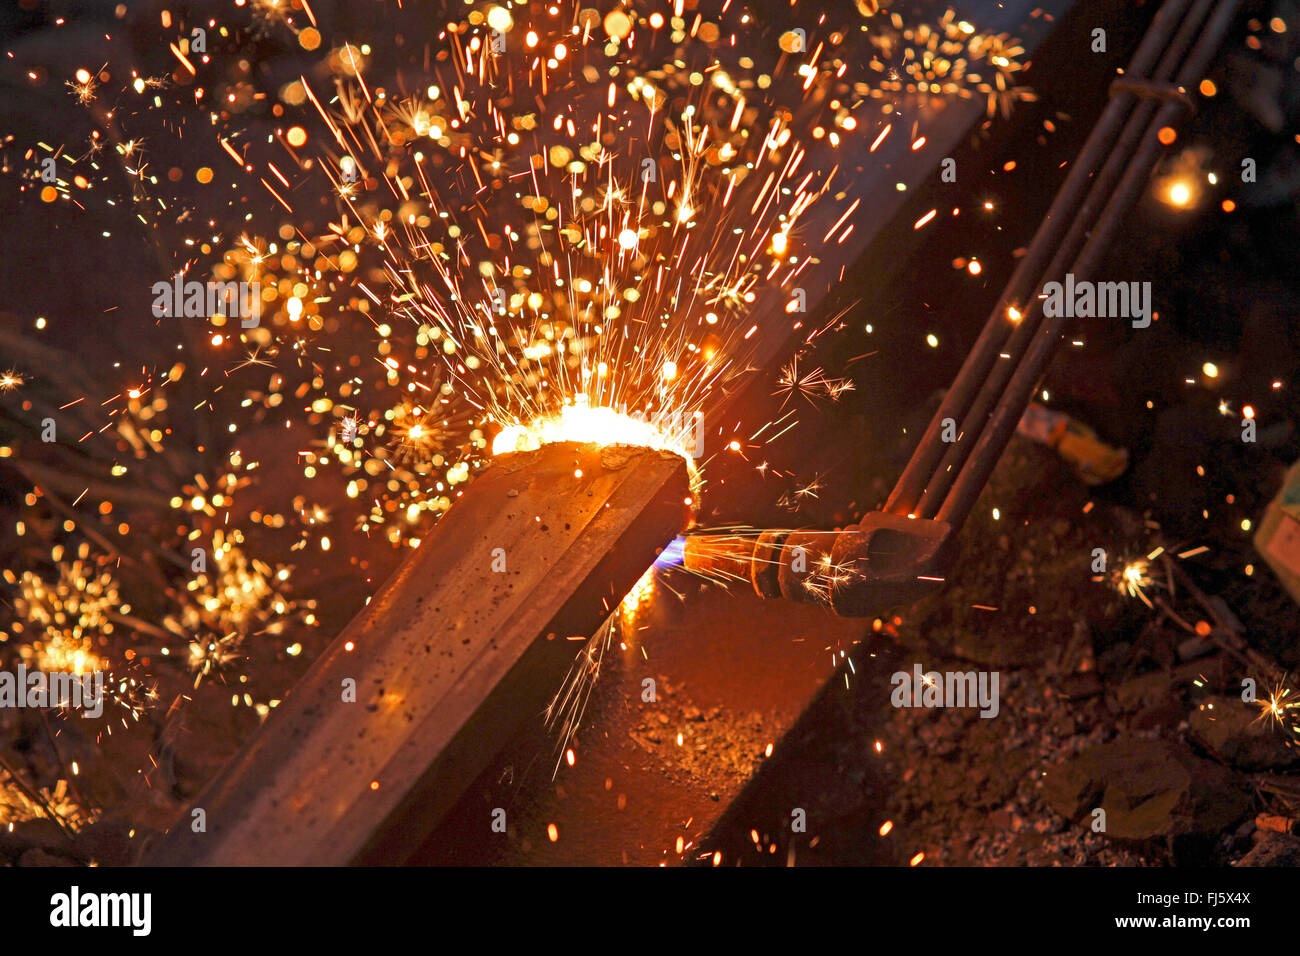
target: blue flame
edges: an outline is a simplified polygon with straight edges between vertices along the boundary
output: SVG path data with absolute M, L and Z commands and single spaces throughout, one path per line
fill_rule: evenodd
M 661 567 L 680 566 L 684 561 L 684 552 L 685 538 L 679 535 L 665 547 L 655 559 L 654 566 Z

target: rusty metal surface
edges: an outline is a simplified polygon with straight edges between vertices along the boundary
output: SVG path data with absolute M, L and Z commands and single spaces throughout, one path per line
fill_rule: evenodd
M 834 673 L 840 654 L 863 634 L 863 622 L 835 618 L 813 605 L 765 601 L 752 592 L 684 584 L 682 573 L 667 570 L 624 633 L 625 648 L 611 646 L 577 740 L 573 766 L 562 760 L 553 779 L 555 735 L 545 733 L 539 720 L 483 774 L 411 862 L 424 864 L 583 865 L 654 865 L 695 860 L 707 833 L 729 804 L 768 760 L 768 753 Z M 490 831 L 490 813 L 503 807 L 510 825 L 504 834 Z M 655 679 L 657 701 L 643 700 L 644 679 Z M 555 841 L 547 830 L 555 823 Z
M 568 638 L 592 633 L 687 519 L 688 477 L 683 459 L 651 450 L 559 444 L 503 458 L 477 480 L 329 648 L 239 755 L 193 803 L 206 813 L 206 832 L 193 832 L 187 812 L 146 859 L 147 864 L 267 865 L 334 865 L 359 862 L 400 862 L 459 797 L 465 787 L 525 720 L 543 709 L 573 660 L 574 645 Z M 343 702 L 342 686 L 355 679 L 356 701 Z

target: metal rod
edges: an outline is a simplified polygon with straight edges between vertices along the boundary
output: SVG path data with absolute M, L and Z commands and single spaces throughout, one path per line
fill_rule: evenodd
M 1018 368 L 938 514 L 940 519 L 959 527 L 968 515 L 1011 436 L 1028 401 L 1056 349 L 1068 320 L 1065 314 L 1047 318 Z M 1107 249 L 1120 222 L 1152 171 L 1162 147 L 1157 134 L 1162 127 L 1175 123 L 1187 108 L 1177 101 L 1162 104 L 1135 157 L 1099 219 L 1075 265 L 1076 273 L 1085 277 L 1091 274 Z M 1225 35 L 1237 8 L 1237 0 L 1219 0 L 1176 80 L 1180 86 L 1189 87 L 1201 76 Z
M 913 513 L 944 452 L 944 444 L 939 441 L 944 419 L 963 420 L 979 387 L 993 365 L 1012 327 L 1007 310 L 1024 305 L 1036 286 L 1034 282 L 1070 221 L 1070 211 L 1080 202 L 1094 172 L 1136 99 L 1129 92 L 1110 99 L 1035 235 L 1028 252 L 1018 264 L 1009 283 L 933 417 L 887 501 L 884 510 L 898 514 Z M 1128 73 L 1142 77 L 1152 68 L 1191 0 L 1168 0 L 1156 14 L 1130 64 Z
M 1003 360 L 993 365 L 962 424 L 956 441 L 949 444 L 938 467 L 915 510 L 921 517 L 937 517 L 948 492 L 988 422 L 989 417 L 1041 325 L 1041 301 L 1032 291 L 1026 295 L 1022 316 L 1010 338 Z M 1062 278 L 1083 245 L 1137 149 L 1158 105 L 1153 99 L 1144 98 L 1130 115 L 1102 169 L 1093 179 L 1085 199 L 1056 245 L 1043 247 L 1053 253 L 1051 261 L 1031 289 L 1037 291 L 1046 282 Z M 1164 85 L 1174 77 L 1180 63 L 1195 40 L 1199 29 L 1214 0 L 1197 0 L 1196 5 L 1182 23 L 1156 69 L 1155 80 Z M 1130 87 L 1121 87 L 1116 95 L 1135 95 Z

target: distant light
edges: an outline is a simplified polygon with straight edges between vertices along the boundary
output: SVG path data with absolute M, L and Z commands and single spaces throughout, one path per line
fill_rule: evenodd
M 1219 370 L 1216 364 L 1207 361 L 1203 366 L 1203 372 L 1207 378 L 1217 378 L 1219 374 Z

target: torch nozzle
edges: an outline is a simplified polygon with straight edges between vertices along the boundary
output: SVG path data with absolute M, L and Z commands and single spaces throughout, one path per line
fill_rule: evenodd
M 955 534 L 947 522 L 898 515 L 886 512 L 872 512 L 857 525 L 841 530 L 786 529 L 705 531 L 686 536 L 682 562 L 688 570 L 719 581 L 748 581 L 760 596 L 821 604 L 846 617 L 870 616 L 931 594 L 942 586 L 956 555 Z

